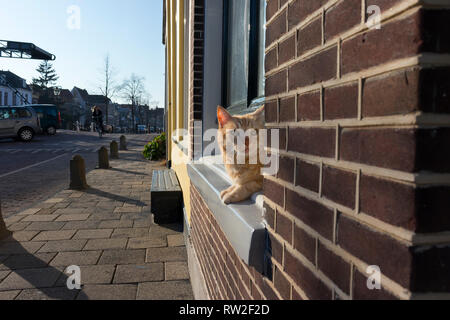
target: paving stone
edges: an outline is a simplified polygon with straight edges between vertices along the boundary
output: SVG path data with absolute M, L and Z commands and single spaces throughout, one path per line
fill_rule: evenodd
M 100 229 L 106 229 L 113 228 L 111 229 L 122 228 L 129 228 L 133 227 L 133 220 L 111 220 L 109 221 L 102 221 L 99 226 Z
M 23 242 L 29 241 L 35 237 L 39 232 L 37 231 L 16 231 L 18 232 L 14 232 L 12 236 L 8 238 L 3 240 L 3 241 L 7 242 L 16 241 L 20 241 L 18 242 L 25 241 Z
M 149 232 L 148 233 L 148 228 L 117 228 L 119 229 L 115 229 L 111 237 L 114 238 L 135 238 L 148 236 Z
M 83 239 L 81 240 L 72 240 L 54 241 L 50 241 L 45 244 L 38 252 L 42 253 L 51 252 L 62 252 L 81 251 L 87 242 L 88 241 Z
M 28 209 L 17 214 L 20 216 L 24 216 L 33 215 L 40 211 L 43 208 L 32 208 Z
M 72 238 L 73 236 L 77 231 L 75 230 L 60 230 L 58 231 L 44 231 L 40 233 L 34 238 L 33 237 L 33 241 L 49 241 L 64 240 L 68 240 Z
M 164 282 L 153 282 L 141 283 L 138 285 L 137 300 L 194 300 L 194 298 L 190 282 L 188 281 L 166 281 Z
M 24 290 L 17 296 L 16 300 L 36 300 L 40 301 L 49 300 L 74 300 L 80 291 L 76 290 L 70 290 L 66 287 L 57 287 L 59 288 L 31 289 Z
M 67 215 L 62 215 L 57 218 L 56 221 L 68 222 L 73 221 L 84 221 L 88 219 L 90 215 L 91 214 L 65 214 Z
M 118 249 L 125 249 L 125 248 L 127 244 L 127 239 L 125 238 L 118 238 L 116 239 L 95 239 L 89 240 L 83 250 L 99 250 Z
M 0 292 L 0 301 L 8 301 L 13 300 L 18 296 L 21 291 L 19 290 L 15 290 L 13 291 L 6 291 Z
M 27 226 L 25 230 L 30 231 L 55 231 L 59 230 L 64 226 L 64 222 L 56 222 L 52 221 L 54 222 L 34 222 Z
M 115 266 L 111 265 L 92 265 L 90 266 L 80 266 L 81 278 L 81 282 L 82 286 L 89 284 L 111 284 L 115 271 Z M 66 286 L 67 281 L 69 274 L 64 274 L 57 280 L 56 286 Z
M 10 225 L 7 227 L 9 231 L 14 232 L 21 231 L 25 230 L 29 225 L 30 227 L 31 222 L 17 222 L 19 223 L 15 223 L 11 225 Z
M 189 278 L 189 270 L 187 262 L 166 262 L 165 265 L 165 279 L 166 281 L 177 280 L 188 280 Z
M 86 208 L 67 208 L 63 209 L 59 209 L 55 211 L 55 214 L 62 215 L 69 215 L 78 214 L 82 214 L 86 213 Z
M 56 204 L 62 202 L 66 199 L 63 198 L 52 198 L 48 200 L 43 203 L 47 203 Z
M 62 252 L 58 253 L 56 257 L 51 261 L 50 266 L 58 266 L 67 267 L 73 265 L 81 266 L 82 265 L 96 265 L 102 251 L 82 251 L 80 252 Z
M 30 215 L 32 216 L 28 216 L 23 219 L 22 218 L 22 222 L 50 222 L 55 220 L 58 216 L 59 215 Z
M 132 249 L 143 249 L 152 248 L 167 247 L 167 243 L 166 239 L 158 237 L 141 237 L 139 238 L 131 238 L 129 239 L 127 248 Z
M 82 300 L 86 299 L 93 300 L 135 300 L 136 296 L 137 289 L 137 285 L 132 285 L 126 284 L 128 285 L 88 285 L 84 286 L 82 291 L 77 298 L 77 300 Z
M 25 216 L 14 215 L 16 216 L 7 217 L 9 218 L 4 218 L 4 221 L 7 227 L 22 220 L 24 217 Z
M 36 215 L 50 215 L 54 214 L 57 209 L 57 208 L 53 207 L 55 206 L 49 207 L 48 206 L 45 208 L 43 208 L 36 213 Z
M 150 219 L 146 218 L 148 219 L 135 220 L 134 223 L 133 227 L 136 228 L 149 228 L 152 224 L 152 223 L 151 219 Z
M 185 246 L 185 241 L 184 236 L 183 234 L 180 234 L 176 235 L 169 235 L 167 236 L 168 246 L 173 247 L 178 247 Z
M 61 275 L 61 271 L 55 268 L 48 267 L 48 268 L 17 270 L 13 272 L 4 279 L 2 283 L 0 283 L 0 291 L 26 289 L 43 288 L 52 287 L 60 276 Z
M 7 277 L 10 273 L 10 271 L 8 270 L 4 270 L 6 271 L 0 271 L 0 282 Z
M 21 254 L 34 253 L 38 251 L 45 243 L 46 242 L 3 242 L 5 243 L 0 243 L 0 252 L 4 255 Z
M 168 247 L 164 248 L 151 248 L 147 249 L 146 258 L 146 262 L 164 262 L 183 261 L 187 261 L 187 253 L 185 247 Z
M 100 259 L 98 264 L 112 265 L 129 264 L 143 264 L 145 260 L 145 250 L 141 249 L 137 250 L 110 250 L 104 251 Z
M 139 213 L 143 210 L 142 209 L 141 207 L 118 207 L 120 208 L 115 208 L 114 213 Z
M 67 222 L 62 229 L 65 230 L 78 230 L 95 229 L 99 226 L 100 222 L 101 221 L 70 221 L 72 222 Z
M 113 229 L 95 229 L 91 230 L 87 229 L 88 230 L 81 230 L 77 231 L 77 232 L 73 238 L 74 239 L 101 239 L 110 238 L 111 235 L 113 231 Z
M 0 264 L 0 270 L 7 270 L 28 269 L 34 269 L 38 268 L 47 267 L 49 262 L 53 259 L 56 253 L 38 253 L 36 254 L 30 254 L 12 255 Z
M 113 283 L 134 283 L 156 281 L 164 281 L 164 263 L 149 263 L 151 264 L 131 265 L 121 265 L 117 266 L 115 274 Z
M 120 216 L 112 213 L 104 212 L 99 213 L 93 212 L 89 212 L 92 214 L 89 218 L 90 221 L 96 221 L 115 220 L 120 220 Z

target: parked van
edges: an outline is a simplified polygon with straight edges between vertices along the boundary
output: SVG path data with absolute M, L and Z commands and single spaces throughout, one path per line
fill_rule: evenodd
M 38 115 L 43 132 L 52 135 L 56 135 L 57 129 L 61 129 L 61 115 L 58 110 L 57 106 L 53 105 L 37 104 L 35 105 L 30 105 L 26 106 L 34 109 Z
M 32 140 L 36 134 L 41 132 L 40 122 L 36 112 L 33 108 L 27 107 L 0 107 L 0 138 L 17 138 L 23 141 L 27 142 Z

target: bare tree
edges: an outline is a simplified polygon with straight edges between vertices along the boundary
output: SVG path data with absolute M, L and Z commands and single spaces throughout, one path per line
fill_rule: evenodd
M 103 67 L 101 71 L 102 77 L 100 89 L 101 94 L 105 97 L 106 112 L 105 117 L 106 115 L 106 124 L 108 124 L 109 116 L 109 103 L 112 99 L 117 93 L 120 89 L 116 82 L 116 77 L 117 73 L 115 69 L 112 67 L 109 54 L 107 54 L 104 59 Z
M 126 100 L 130 101 L 132 110 L 132 121 L 133 131 L 135 131 L 135 107 L 140 105 L 142 100 L 146 93 L 144 82 L 145 78 L 137 75 L 133 73 L 129 79 L 125 80 L 121 88 L 123 96 Z

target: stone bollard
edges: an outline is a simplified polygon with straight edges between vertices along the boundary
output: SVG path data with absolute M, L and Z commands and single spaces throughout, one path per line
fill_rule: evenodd
M 89 188 L 86 181 L 86 175 L 85 162 L 83 158 L 79 155 L 77 155 L 73 157 L 73 158 L 70 162 L 70 189 L 73 190 L 83 190 Z
M 7 231 L 6 225 L 3 219 L 1 208 L 1 201 L 0 204 L 0 240 L 6 239 L 8 237 L 12 235 L 12 231 L 11 233 L 8 229 Z
M 98 169 L 108 169 L 110 168 L 109 163 L 108 152 L 106 148 L 104 147 L 102 147 L 98 152 Z
M 126 138 L 123 134 L 120 138 L 120 150 L 127 150 L 127 143 Z
M 119 159 L 119 149 L 118 145 L 116 141 L 112 141 L 110 145 L 110 158 L 113 159 Z

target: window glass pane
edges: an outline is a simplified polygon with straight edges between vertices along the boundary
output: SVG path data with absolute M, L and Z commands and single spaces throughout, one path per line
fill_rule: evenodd
M 265 60 L 265 34 L 266 30 L 265 26 L 266 20 L 266 0 L 259 0 L 259 28 L 258 41 L 259 39 L 258 47 L 259 45 L 258 52 L 258 76 L 257 93 L 257 97 L 262 97 L 265 93 L 265 66 L 264 68 Z
M 248 82 L 249 30 L 250 6 L 250 1 L 242 0 L 229 0 L 228 15 L 228 27 L 227 56 L 227 102 L 228 106 L 232 106 L 242 104 L 247 104 Z

